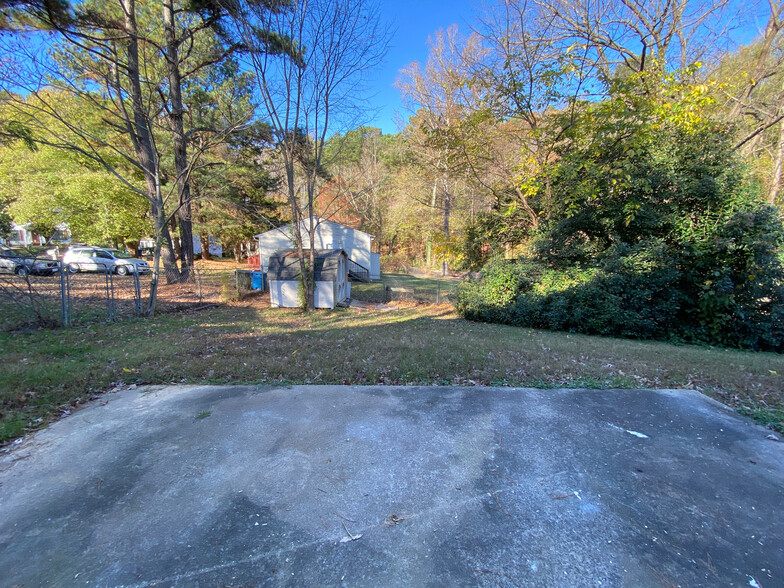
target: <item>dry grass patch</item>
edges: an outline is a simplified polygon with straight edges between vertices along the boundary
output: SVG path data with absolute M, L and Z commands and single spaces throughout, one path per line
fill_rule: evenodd
M 1 412 L 0 439 L 10 439 L 117 385 L 179 383 L 428 384 L 609 388 L 695 388 L 780 429 L 784 429 L 784 399 L 782 381 L 784 357 L 770 354 L 593 337 L 467 322 L 446 305 L 404 305 L 400 312 L 382 313 L 347 310 L 321 311 L 308 315 L 293 309 L 269 309 L 262 297 L 251 303 L 80 328 L 0 335 L 5 367 L 0 375 Z

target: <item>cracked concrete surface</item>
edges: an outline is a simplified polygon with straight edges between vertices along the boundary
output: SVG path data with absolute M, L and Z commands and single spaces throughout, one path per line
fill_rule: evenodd
M 715 586 L 784 585 L 784 445 L 765 438 L 769 432 L 697 393 L 686 391 L 606 391 L 436 387 L 254 386 L 201 387 L 175 386 L 131 390 L 112 394 L 27 439 L 0 458 L 0 586 L 248 586 L 262 585 Z

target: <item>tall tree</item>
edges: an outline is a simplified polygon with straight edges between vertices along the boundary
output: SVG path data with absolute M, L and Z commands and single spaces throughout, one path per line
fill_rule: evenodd
M 65 25 L 54 23 L 59 33 L 51 53 L 42 56 L 35 44 L 6 40 L 6 45 L 27 60 L 11 81 L 14 88 L 24 90 L 25 96 L 6 94 L 7 99 L 38 142 L 75 151 L 103 166 L 129 188 L 144 196 L 148 201 L 156 235 L 155 264 L 149 313 L 154 311 L 161 259 L 168 279 L 181 279 L 174 255 L 174 244 L 169 228 L 170 222 L 181 210 L 180 238 L 186 243 L 183 264 L 184 274 L 192 262 L 189 205 L 189 182 L 203 152 L 222 142 L 237 128 L 246 123 L 252 113 L 247 99 L 234 104 L 207 126 L 201 118 L 199 127 L 186 130 L 183 120 L 186 111 L 183 94 L 188 82 L 223 61 L 227 52 L 215 39 L 215 33 L 198 17 L 178 10 L 175 14 L 165 11 L 170 26 L 177 15 L 181 16 L 173 25 L 176 31 L 160 31 L 164 13 L 149 11 L 155 4 L 137 4 L 136 0 L 104 0 L 79 4 L 74 11 L 74 18 Z M 78 117 L 69 116 L 48 88 L 67 93 L 101 114 L 102 124 L 96 126 Z M 186 142 L 198 137 L 198 147 L 188 152 Z M 184 45 L 187 49 L 183 58 L 180 50 Z
M 535 53 L 545 46 L 530 39 L 531 24 L 506 20 L 502 30 L 488 26 L 484 38 L 475 33 L 462 39 L 455 26 L 435 34 L 425 67 L 413 64 L 404 70 L 398 85 L 408 99 L 420 108 L 406 131 L 413 155 L 434 177 L 430 198 L 431 206 L 441 205 L 443 214 L 442 234 L 447 238 L 452 218 L 461 206 L 470 224 L 492 204 L 526 232 L 537 227 L 541 210 L 538 196 L 520 183 L 523 167 L 534 168 L 538 157 L 547 158 L 544 137 L 538 130 L 543 110 L 554 102 L 552 86 L 557 74 L 566 69 L 550 52 Z M 460 191 L 469 202 L 461 202 L 457 196 Z M 514 46 L 511 39 L 520 39 Z
M 230 12 L 211 0 L 204 1 L 161 0 L 163 40 L 158 47 L 165 64 L 165 83 L 161 93 L 164 97 L 163 106 L 165 110 L 173 149 L 173 163 L 178 200 L 177 219 L 180 241 L 179 254 L 183 273 L 185 277 L 193 263 L 192 199 L 191 176 L 193 169 L 193 160 L 187 156 L 191 142 L 199 143 L 202 134 L 220 132 L 217 117 L 188 116 L 189 98 L 193 97 L 193 88 L 206 78 L 212 78 L 213 89 L 196 92 L 200 98 L 211 92 L 226 92 L 233 81 L 240 92 L 235 92 L 236 104 L 228 105 L 230 110 L 250 116 L 248 96 L 240 94 L 248 91 L 246 77 L 231 67 L 224 71 L 221 66 L 228 61 L 233 63 L 233 55 L 242 48 L 227 41 L 224 32 L 224 21 L 230 17 Z M 287 3 L 281 0 L 256 0 L 257 10 L 272 10 Z M 228 75 L 215 89 L 215 72 L 232 72 L 237 78 Z M 279 43 L 268 43 L 265 50 L 272 51 L 282 50 Z M 262 31 L 270 38 L 276 38 L 274 31 Z M 214 104 L 220 102 L 219 97 L 213 97 Z M 203 109 L 205 101 L 201 100 L 200 105 Z M 189 130 L 186 123 L 190 117 Z
M 784 167 L 784 32 L 784 2 L 768 1 L 769 14 L 766 27 L 760 37 L 748 46 L 724 56 L 709 75 L 719 83 L 717 93 L 726 110 L 725 119 L 735 125 L 738 135 L 736 146 L 747 158 L 761 165 L 769 204 L 775 204 L 779 198 Z
M 354 226 L 377 236 L 376 243 L 380 252 L 381 243 L 386 231 L 386 214 L 390 198 L 394 161 L 399 142 L 395 136 L 382 134 L 379 128 L 361 126 L 342 135 L 338 133 L 332 136 L 326 144 L 324 158 L 332 180 L 328 186 L 318 197 L 318 215 Z
M 223 247 L 224 251 L 232 250 L 237 262 L 241 261 L 241 250 L 243 245 L 251 241 L 254 234 L 259 234 L 259 227 L 274 228 L 284 223 L 282 218 L 286 203 L 273 197 L 277 183 L 266 166 L 261 164 L 265 153 L 272 148 L 272 136 L 267 125 L 258 121 L 232 136 L 228 143 L 210 151 L 207 155 L 206 165 L 197 170 L 193 178 L 194 202 L 194 225 L 200 232 L 203 258 L 209 258 L 209 236 L 215 237 Z
M 465 176 L 467 160 L 461 155 L 468 146 L 468 135 L 464 133 L 466 120 L 478 109 L 482 99 L 479 86 L 472 84 L 471 66 L 480 59 L 481 47 L 478 35 L 472 35 L 465 40 L 461 39 L 456 24 L 444 31 L 439 29 L 430 40 L 430 50 L 424 69 L 416 61 L 403 70 L 396 84 L 409 103 L 419 107 L 407 134 L 408 143 L 417 147 L 412 151 L 432 174 L 431 209 L 440 208 L 444 238 L 449 239 L 451 217 L 457 195 L 455 187 L 461 177 Z
M 363 82 L 385 55 L 389 35 L 380 25 L 377 7 L 364 0 L 311 0 L 296 3 L 291 7 L 275 11 L 261 10 L 248 2 L 241 2 L 237 11 L 235 32 L 248 51 L 257 82 L 262 111 L 273 132 L 282 164 L 282 184 L 290 208 L 304 289 L 307 311 L 314 308 L 314 252 L 312 246 L 305 252 L 305 243 L 313 243 L 317 225 L 314 206 L 316 197 L 325 179 L 323 160 L 324 145 L 330 133 L 357 126 L 357 116 L 362 113 Z M 277 31 L 290 47 L 287 55 L 271 55 L 268 50 L 269 36 L 258 31 Z

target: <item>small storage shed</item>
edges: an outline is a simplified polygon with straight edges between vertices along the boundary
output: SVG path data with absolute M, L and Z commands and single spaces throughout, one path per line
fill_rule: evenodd
M 301 232 L 303 239 L 303 247 L 307 249 L 345 251 L 350 259 L 355 265 L 350 268 L 356 273 L 355 277 L 359 278 L 361 273 L 371 280 L 380 279 L 380 254 L 371 252 L 371 245 L 374 238 L 371 234 L 316 216 L 311 218 L 315 226 L 314 243 L 310 244 L 307 231 L 309 219 L 301 219 Z M 259 257 L 254 266 L 264 272 L 268 271 L 270 256 L 276 254 L 281 250 L 295 248 L 294 226 L 290 224 L 253 236 L 257 243 Z
M 315 280 L 314 303 L 315 308 L 331 308 L 350 297 L 350 283 L 348 279 L 348 256 L 344 250 L 319 250 L 315 252 L 314 276 Z M 267 274 L 270 291 L 270 303 L 272 307 L 300 307 L 299 291 L 300 283 L 300 262 L 297 251 L 289 249 L 276 252 L 270 256 Z

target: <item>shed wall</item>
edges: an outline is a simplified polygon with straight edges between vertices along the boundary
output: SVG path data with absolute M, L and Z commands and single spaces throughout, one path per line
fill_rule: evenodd
M 332 281 L 323 281 L 321 282 L 316 282 L 314 294 L 314 306 L 317 308 L 335 308 L 335 290 L 336 284 Z
M 299 281 L 270 281 L 270 301 L 271 307 L 275 307 L 298 308 L 300 304 L 298 293 Z M 317 308 L 335 308 L 337 294 L 341 289 L 334 281 L 321 281 L 316 282 L 314 294 L 314 306 Z M 342 298 L 339 302 L 346 298 Z
M 370 255 L 371 263 L 369 268 L 370 272 L 370 278 L 376 280 L 380 279 L 380 253 L 371 253 Z
M 369 270 L 372 277 L 371 242 L 371 235 L 344 225 L 330 221 L 322 220 L 316 229 L 313 248 L 318 249 L 345 250 L 349 258 Z M 290 226 L 272 230 L 255 236 L 258 243 L 263 272 L 268 270 L 270 255 L 282 249 L 290 249 L 294 247 L 295 240 Z M 304 241 L 303 246 L 307 249 L 312 248 L 305 232 L 303 232 Z
M 270 281 L 270 301 L 271 307 L 284 307 L 295 308 L 300 306 L 298 293 L 299 281 Z

